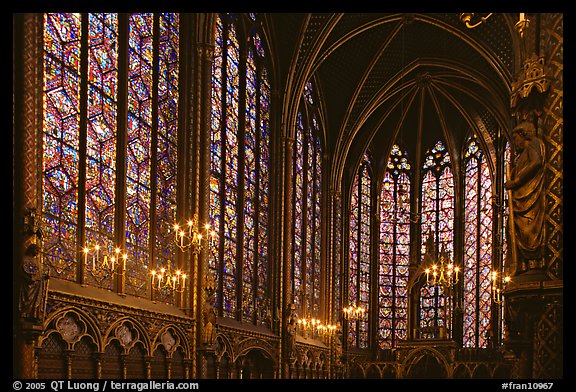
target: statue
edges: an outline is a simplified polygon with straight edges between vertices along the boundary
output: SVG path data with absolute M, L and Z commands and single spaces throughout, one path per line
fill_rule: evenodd
M 295 350 L 295 342 L 297 330 L 297 318 L 295 304 L 291 302 L 288 306 L 287 310 L 286 332 L 286 358 L 293 358 Z
M 510 215 L 508 221 L 508 232 L 510 247 L 507 267 L 511 276 L 517 275 L 531 269 L 541 268 L 544 249 L 544 221 L 545 205 L 544 182 L 545 148 L 541 139 L 536 135 L 534 125 L 526 121 L 516 126 L 512 132 L 512 141 L 514 145 L 516 156 L 511 169 L 507 174 L 508 179 L 503 186 L 509 191 Z
M 42 237 L 39 219 L 34 208 L 30 208 L 24 218 L 24 234 L 26 238 L 25 242 L 27 245 L 24 252 L 21 273 L 21 284 L 19 292 L 18 307 L 22 319 L 34 323 L 42 323 L 44 316 L 44 310 L 47 297 L 48 275 L 42 271 L 41 261 L 38 259 L 41 252 L 40 246 L 35 242 Z
M 204 276 L 204 289 L 206 300 L 203 305 L 202 312 L 202 320 L 203 324 L 202 337 L 202 343 L 211 348 L 214 344 L 216 336 L 216 329 L 217 315 L 216 308 L 212 305 L 215 301 L 216 282 L 210 271 Z
M 36 263 L 36 258 L 40 252 L 39 246 L 35 244 L 31 244 L 27 249 L 25 253 L 22 274 L 23 278 L 22 285 L 20 290 L 19 307 L 20 314 L 23 319 L 34 322 L 41 322 L 43 318 L 44 308 L 44 303 L 46 298 L 47 278 L 39 269 Z
M 203 316 L 203 330 L 202 343 L 206 345 L 211 347 L 214 343 L 216 335 L 216 325 L 217 316 L 216 309 L 212 305 L 208 303 L 204 303 Z

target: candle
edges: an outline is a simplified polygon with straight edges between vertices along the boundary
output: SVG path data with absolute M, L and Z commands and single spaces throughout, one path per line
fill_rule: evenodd
M 100 259 L 99 258 L 99 251 L 100 247 L 99 245 L 95 245 L 96 255 L 96 260 Z M 95 264 L 94 262 L 93 266 L 93 270 L 94 270 Z
M 186 289 L 185 288 L 185 281 L 187 276 L 188 275 L 184 274 L 182 276 L 182 290 Z
M 119 247 L 117 247 L 116 246 L 115 251 L 116 256 L 114 261 L 113 262 L 113 269 L 115 272 L 115 263 L 116 261 L 120 262 L 120 253 L 121 251 Z
M 87 269 L 88 266 L 87 261 L 89 250 L 86 246 L 83 250 L 84 252 L 84 264 Z
M 524 21 L 525 19 L 525 13 L 520 13 L 520 21 Z

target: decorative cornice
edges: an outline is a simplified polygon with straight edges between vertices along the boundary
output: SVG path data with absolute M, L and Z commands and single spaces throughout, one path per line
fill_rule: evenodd
M 150 319 L 159 320 L 188 325 L 194 323 L 194 318 L 183 315 L 179 316 L 160 311 L 112 303 L 108 301 L 88 297 L 84 297 L 60 291 L 48 291 L 48 303 L 52 302 L 48 312 L 51 313 L 55 307 L 59 308 L 62 306 L 54 306 L 59 304 L 76 306 L 83 309 L 89 307 L 95 310 L 104 310 L 108 312 L 114 312 L 123 315 L 135 316 Z

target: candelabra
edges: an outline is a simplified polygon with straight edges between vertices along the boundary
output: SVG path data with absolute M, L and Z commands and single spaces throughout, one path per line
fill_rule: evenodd
M 98 243 L 92 247 L 86 245 L 83 250 L 84 256 L 84 265 L 86 270 L 95 272 L 97 271 L 109 273 L 111 275 L 119 274 L 124 274 L 126 269 L 126 261 L 129 256 L 125 253 L 121 254 L 122 252 L 120 248 L 115 248 L 114 252 L 110 253 L 105 250 L 100 251 L 102 248 Z M 120 262 L 122 266 L 119 273 L 117 270 Z
M 359 306 L 354 306 L 350 305 L 350 306 L 343 308 L 343 310 L 344 318 L 348 320 L 356 320 L 361 319 L 364 315 L 366 311 L 365 307 Z
M 427 283 L 431 283 L 433 285 L 441 285 L 449 288 L 455 285 L 459 282 L 459 276 L 460 268 L 452 263 L 449 259 L 448 253 L 443 244 L 443 247 L 438 259 L 438 265 L 434 261 L 431 267 L 425 269 L 426 279 Z M 430 275 L 432 275 L 432 279 L 430 279 Z
M 492 271 L 491 275 L 492 285 L 492 301 L 498 304 L 502 303 L 502 292 L 504 288 L 511 280 L 511 276 L 506 276 L 499 278 L 497 271 Z
M 158 271 L 154 270 L 150 271 L 151 277 L 151 285 L 152 289 L 169 289 L 179 293 L 184 292 L 186 285 L 187 274 L 183 273 L 181 270 L 171 271 L 171 269 L 162 267 Z
M 203 241 L 208 241 L 216 236 L 216 232 L 212 230 L 210 224 L 206 223 L 202 229 L 199 228 L 198 216 L 195 214 L 192 219 L 188 221 L 186 225 L 182 227 L 178 224 L 174 224 L 174 231 L 175 235 L 174 240 L 175 244 L 183 251 L 190 249 L 197 255 L 203 248 Z
M 329 324 L 325 324 L 321 322 L 321 320 L 314 318 L 298 318 L 297 322 L 300 332 L 306 337 L 311 334 L 313 338 L 314 337 L 329 338 L 334 335 L 338 327 L 337 325 Z

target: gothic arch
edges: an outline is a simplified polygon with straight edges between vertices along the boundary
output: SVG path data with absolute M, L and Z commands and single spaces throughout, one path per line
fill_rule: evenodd
M 103 338 L 100 332 L 96 321 L 93 316 L 81 309 L 73 306 L 67 306 L 55 312 L 48 316 L 44 323 L 44 332 L 40 337 L 38 341 L 38 347 L 41 347 L 44 340 L 48 338 L 50 334 L 55 333 L 59 334 L 62 339 L 68 344 L 68 349 L 73 349 L 75 344 L 83 339 L 87 335 L 97 347 L 98 352 L 103 350 Z
M 180 328 L 174 325 L 167 325 L 162 328 L 152 340 L 151 349 L 152 354 L 158 347 L 163 346 L 170 357 L 174 354 L 180 346 L 183 350 L 187 359 L 191 358 L 192 354 L 188 340 L 184 331 Z
M 217 359 L 220 360 L 225 356 L 227 356 L 230 363 L 233 363 L 236 359 L 233 354 L 232 344 L 225 334 L 217 334 L 216 341 L 216 350 L 215 354 Z
M 375 364 L 370 364 L 366 369 L 365 374 L 366 372 L 366 378 L 369 379 L 381 379 L 382 375 L 379 367 Z
M 453 373 L 453 378 L 460 379 L 467 379 L 471 378 L 471 373 L 467 365 L 463 364 L 459 364 L 454 370 Z
M 491 378 L 491 373 L 487 366 L 484 364 L 478 364 L 474 369 L 472 373 L 472 378 L 477 379 L 487 379 Z
M 153 353 L 150 337 L 148 335 L 147 328 L 138 321 L 130 317 L 122 317 L 109 326 L 104 335 L 105 347 L 115 340 L 120 344 L 125 353 L 127 353 L 140 342 L 142 344 L 147 355 L 152 355 Z
M 403 378 L 449 378 L 451 375 L 451 367 L 448 361 L 442 353 L 434 348 L 421 348 L 415 350 L 408 354 L 402 364 L 403 372 Z
M 274 366 L 277 366 L 276 359 L 276 355 L 274 347 L 267 341 L 259 339 L 249 338 L 244 341 L 238 346 L 236 347 L 237 351 L 235 355 L 235 359 L 246 356 L 249 352 L 255 349 L 262 351 L 262 353 L 274 363 Z

